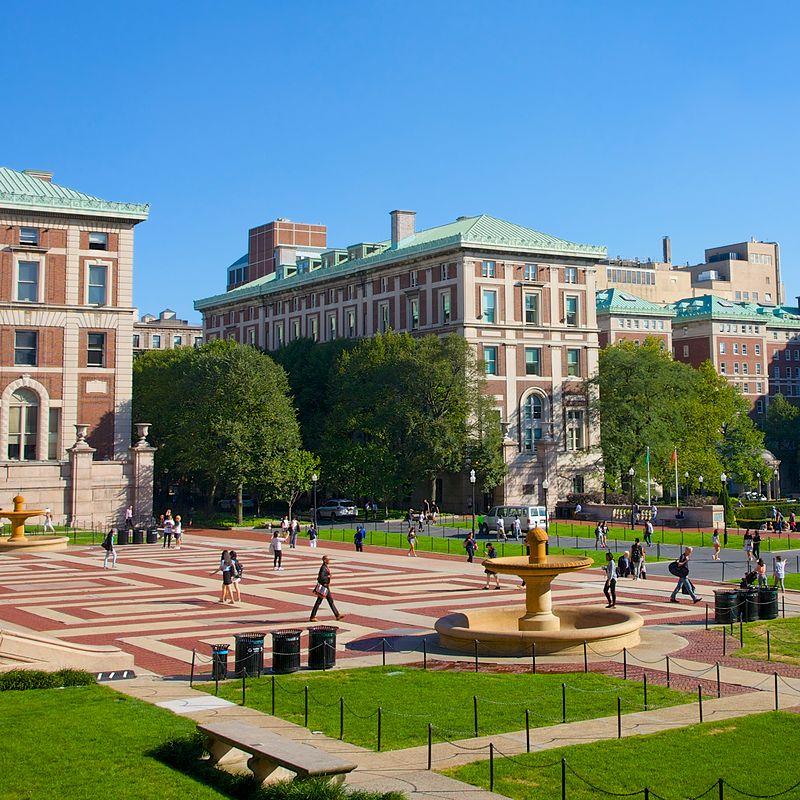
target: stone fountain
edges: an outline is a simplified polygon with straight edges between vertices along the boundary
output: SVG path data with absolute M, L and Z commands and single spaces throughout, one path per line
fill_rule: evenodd
M 25 522 L 29 517 L 42 516 L 47 512 L 40 509 L 26 509 L 23 495 L 17 495 L 13 500 L 14 506 L 13 510 L 0 509 L 0 519 L 8 519 L 11 524 L 11 537 L 0 537 L 0 553 L 15 551 L 37 551 L 62 549 L 66 548 L 69 541 L 68 537 L 52 536 L 36 536 L 28 539 L 25 534 Z
M 599 579 L 596 602 L 585 606 L 552 606 L 551 583 L 559 575 L 592 567 L 593 561 L 587 557 L 546 555 L 547 532 L 537 528 L 528 532 L 526 540 L 530 556 L 496 558 L 483 561 L 485 567 L 499 574 L 518 576 L 523 580 L 526 594 L 524 612 L 520 615 L 520 607 L 489 607 L 450 614 L 438 620 L 435 626 L 441 645 L 457 651 L 473 653 L 475 640 L 484 645 L 484 652 L 488 654 L 530 656 L 534 643 L 536 654 L 566 653 L 581 650 L 585 641 L 596 652 L 608 653 L 639 644 L 639 632 L 644 620 L 636 612 L 622 608 L 606 608 Z

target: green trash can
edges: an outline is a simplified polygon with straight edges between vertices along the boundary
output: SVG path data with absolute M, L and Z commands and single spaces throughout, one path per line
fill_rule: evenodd
M 738 590 L 739 615 L 739 619 L 745 622 L 757 621 L 759 618 L 759 595 L 758 590 L 752 588 L 745 590 Z
M 272 670 L 274 674 L 287 674 L 299 671 L 301 667 L 300 640 L 301 630 L 297 629 L 272 630 Z
M 251 677 L 256 675 L 260 676 L 263 669 L 263 660 L 264 642 L 266 634 L 261 632 L 234 634 L 235 642 L 235 671 L 237 676 L 241 676 L 246 669 L 247 675 Z
M 122 529 L 117 531 L 116 538 L 117 545 L 129 545 L 129 531 L 126 529 Z
M 336 658 L 336 638 L 337 628 L 330 626 L 317 626 L 309 628 L 308 668 L 325 670 L 335 666 Z
M 758 590 L 759 600 L 759 619 L 764 620 L 776 619 L 778 616 L 778 589 L 763 587 Z
M 738 592 L 734 589 L 715 589 L 715 623 L 720 624 L 730 624 L 738 619 Z
M 227 680 L 229 646 L 228 644 L 212 644 L 212 680 Z

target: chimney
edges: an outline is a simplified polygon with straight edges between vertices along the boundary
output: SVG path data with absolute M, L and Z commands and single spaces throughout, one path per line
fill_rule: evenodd
M 664 236 L 662 240 L 663 256 L 663 262 L 671 264 L 672 260 L 671 255 L 671 242 L 669 236 Z
M 52 172 L 37 170 L 27 169 L 22 172 L 30 177 L 34 177 L 48 183 L 52 182 L 53 174 Z
M 395 210 L 390 212 L 391 220 L 391 246 L 396 247 L 399 242 L 415 233 L 415 222 L 416 212 L 410 211 Z

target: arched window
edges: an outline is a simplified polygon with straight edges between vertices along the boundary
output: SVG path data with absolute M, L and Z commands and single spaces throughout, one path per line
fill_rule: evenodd
M 541 425 L 544 415 L 544 404 L 541 396 L 534 393 L 527 396 L 523 401 L 521 411 L 520 427 L 522 434 L 522 450 L 526 452 L 533 452 L 535 449 L 535 442 L 542 437 L 542 429 Z
M 9 408 L 8 449 L 8 460 L 37 460 L 37 443 L 39 419 L 39 399 L 35 392 L 21 387 L 12 393 Z

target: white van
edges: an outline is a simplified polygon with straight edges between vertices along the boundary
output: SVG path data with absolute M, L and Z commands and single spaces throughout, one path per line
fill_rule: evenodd
M 490 531 L 497 531 L 498 518 L 503 518 L 505 534 L 509 536 L 513 535 L 513 522 L 515 517 L 519 517 L 522 534 L 526 533 L 530 530 L 538 527 L 544 529 L 546 525 L 546 511 L 544 506 L 528 506 L 507 505 L 492 507 L 484 517 L 484 522 Z

